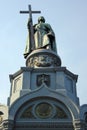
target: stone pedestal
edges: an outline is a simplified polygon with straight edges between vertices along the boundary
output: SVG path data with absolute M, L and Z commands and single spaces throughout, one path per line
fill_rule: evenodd
M 26 60 L 26 66 L 31 67 L 37 68 L 38 67 L 56 67 L 61 66 L 61 60 L 59 56 L 54 52 L 50 50 L 44 49 L 37 49 L 39 50 L 34 50 L 31 54 L 30 52 L 30 56 L 29 54 Z

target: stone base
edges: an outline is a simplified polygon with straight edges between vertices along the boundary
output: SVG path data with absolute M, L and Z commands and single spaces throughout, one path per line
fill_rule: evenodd
M 26 60 L 26 66 L 29 67 L 33 67 L 37 68 L 38 67 L 56 67 L 61 66 L 61 60 L 59 56 L 54 52 L 50 50 L 44 49 L 37 49 L 39 50 L 34 50 L 33 52 L 29 54 Z

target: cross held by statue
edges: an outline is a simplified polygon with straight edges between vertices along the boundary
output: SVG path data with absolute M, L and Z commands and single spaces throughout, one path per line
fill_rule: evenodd
M 30 14 L 30 18 L 32 18 L 32 13 L 41 13 L 41 11 L 32 11 L 31 9 L 31 5 L 27 6 L 29 7 L 29 10 L 27 11 L 20 11 L 20 13 L 25 13 L 23 14 L 28 13 Z
M 35 14 L 40 13 L 42 12 L 40 11 L 32 11 L 31 9 L 31 5 L 27 6 L 29 7 L 29 10 L 27 11 L 20 11 L 20 13 L 25 14 L 29 14 L 29 18 L 30 22 L 28 24 L 28 28 L 30 41 L 29 48 L 31 48 L 31 51 L 34 50 L 35 46 L 34 43 L 35 45 L 34 40 L 34 35 L 33 26 L 32 13 L 37 13 Z

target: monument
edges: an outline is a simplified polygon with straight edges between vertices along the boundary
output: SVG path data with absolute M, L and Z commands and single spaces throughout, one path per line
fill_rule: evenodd
M 29 11 L 20 11 L 20 13 L 29 13 L 29 18 L 27 26 L 28 26 L 28 36 L 26 45 L 24 53 L 24 57 L 26 61 L 26 65 L 25 67 L 21 67 L 20 70 L 9 76 L 10 78 L 11 86 L 10 93 L 10 97 L 9 95 L 7 106 L 1 105 L 0 106 L 0 130 L 37 130 L 37 129 L 42 130 L 48 130 L 52 129 L 57 130 L 87 130 L 87 104 L 80 106 L 79 99 L 77 96 L 76 83 L 77 83 L 78 75 L 74 74 L 68 70 L 67 69 L 67 68 L 62 66 L 61 58 L 60 58 L 58 53 L 57 52 L 57 46 L 56 48 L 57 43 L 55 34 L 52 28 L 49 24 L 45 22 L 45 18 L 41 15 L 38 19 L 38 21 L 34 26 L 33 24 L 32 13 L 42 13 L 39 11 L 32 11 L 31 9 L 31 5 L 29 5 Z

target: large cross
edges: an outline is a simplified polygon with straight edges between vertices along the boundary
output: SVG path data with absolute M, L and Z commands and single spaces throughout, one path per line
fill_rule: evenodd
M 32 50 L 30 51 L 34 50 L 35 47 L 34 42 L 34 35 L 33 26 L 32 13 L 41 13 L 41 11 L 32 11 L 31 9 L 31 5 L 28 6 L 29 10 L 27 11 L 21 11 L 19 12 L 23 14 L 28 13 L 29 15 L 29 20 L 30 18 L 29 27 L 29 37 L 30 39 L 29 48 Z

